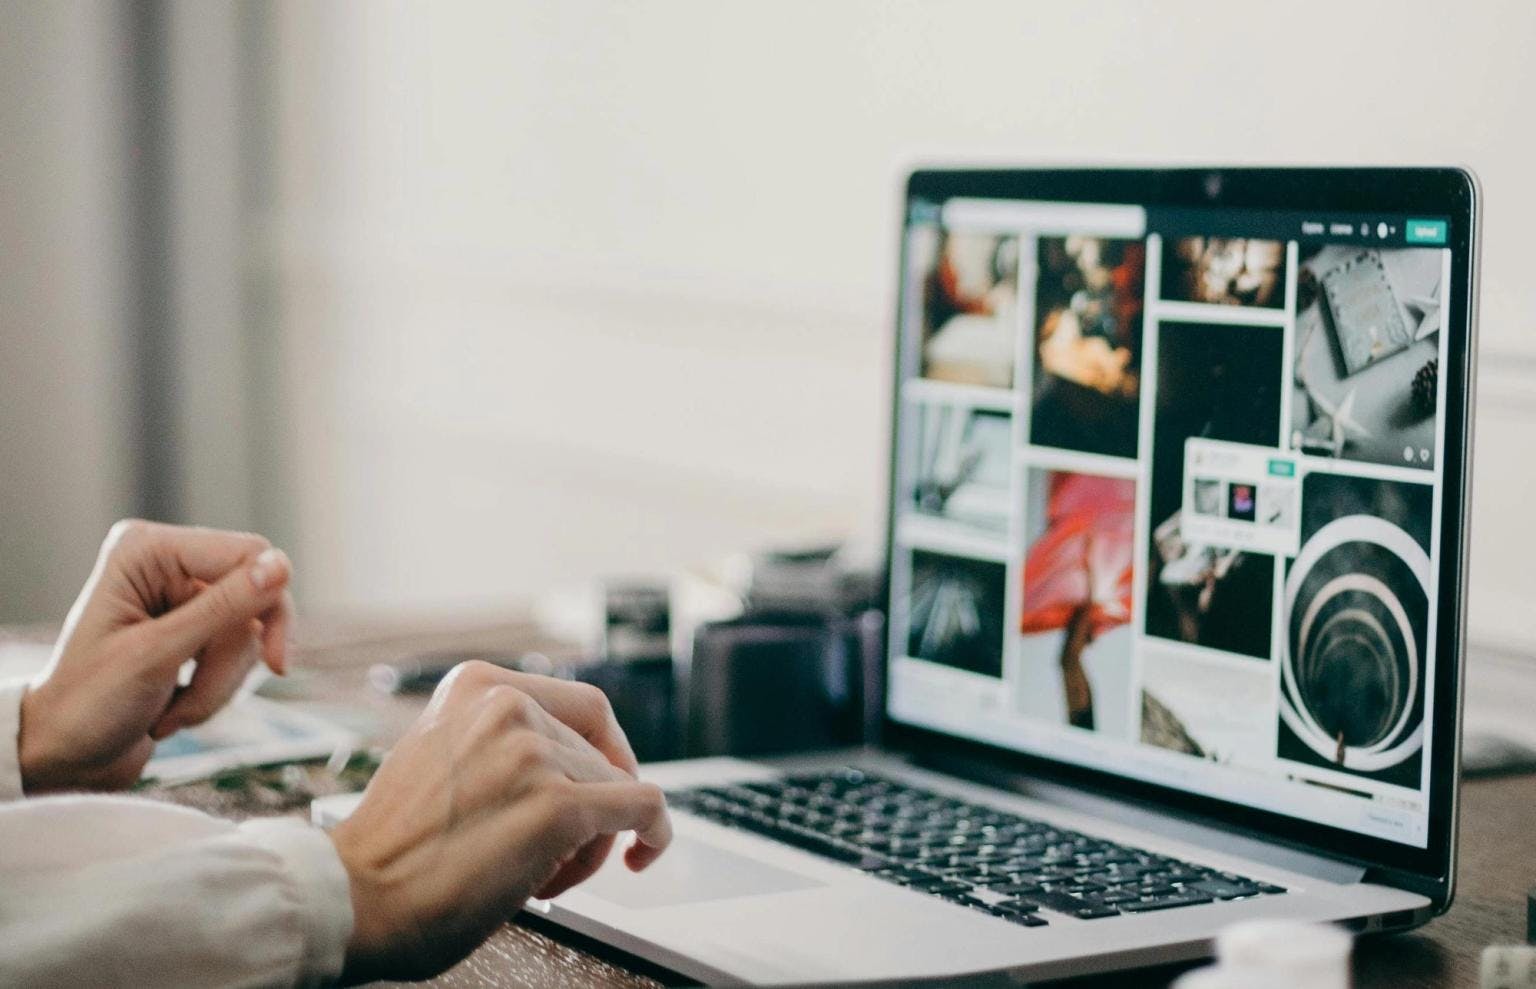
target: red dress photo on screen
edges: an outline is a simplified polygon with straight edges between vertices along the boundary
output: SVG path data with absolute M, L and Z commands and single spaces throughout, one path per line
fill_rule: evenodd
M 1051 474 L 1045 531 L 1029 549 L 1025 564 L 1025 589 L 1020 631 L 1027 634 L 1066 628 L 1078 611 L 1087 606 L 1092 638 L 1130 620 L 1134 551 L 1135 484 L 1134 480 L 1061 472 Z

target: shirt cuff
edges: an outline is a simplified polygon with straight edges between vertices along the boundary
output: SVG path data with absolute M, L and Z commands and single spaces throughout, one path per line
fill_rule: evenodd
M 297 898 L 305 939 L 302 985 L 320 985 L 335 980 L 341 973 L 354 922 L 348 875 L 327 833 L 310 825 L 291 819 L 263 819 L 247 821 L 239 829 L 254 842 L 272 852 L 282 861 L 284 873 Z
M 25 680 L 0 682 L 0 802 L 20 800 L 23 796 L 19 754 L 20 705 L 29 683 Z

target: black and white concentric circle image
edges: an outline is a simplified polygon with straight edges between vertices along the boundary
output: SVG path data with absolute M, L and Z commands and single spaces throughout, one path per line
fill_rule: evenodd
M 1422 770 L 1431 573 L 1428 545 L 1432 494 L 1427 485 L 1313 473 L 1303 481 L 1302 540 L 1299 555 L 1289 564 L 1283 598 L 1284 641 L 1281 653 L 1279 756 L 1418 789 Z

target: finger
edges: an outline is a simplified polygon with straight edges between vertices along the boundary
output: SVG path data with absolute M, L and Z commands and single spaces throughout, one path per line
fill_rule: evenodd
M 613 764 L 632 776 L 638 771 L 638 763 L 627 737 L 615 718 L 612 707 L 600 689 L 590 685 L 492 667 L 509 684 L 533 697 L 543 709 L 568 726 L 599 751 Z
M 281 676 L 286 674 L 289 668 L 289 651 L 293 635 L 295 608 L 291 592 L 285 589 L 274 606 L 260 615 L 261 628 L 259 634 L 263 661 L 274 674 Z
M 602 782 L 631 779 L 628 775 L 610 763 L 605 756 L 568 727 L 545 712 L 533 698 L 505 684 L 498 684 L 483 694 L 474 730 L 476 735 L 490 744 L 504 747 L 510 757 L 513 776 L 525 776 L 538 766 L 543 766 L 576 783 Z
M 637 840 L 625 853 L 626 864 L 634 871 L 640 871 L 650 865 L 671 843 L 673 831 L 663 792 L 655 784 L 635 780 L 584 784 L 575 789 L 598 834 L 616 834 L 623 831 L 635 831 Z
M 124 534 L 117 539 L 122 551 L 136 557 L 147 556 L 167 571 L 211 583 L 223 578 L 232 570 L 253 560 L 272 546 L 264 537 L 250 533 L 143 522 L 126 524 Z
M 576 782 L 600 782 L 634 779 L 629 773 L 616 766 L 598 749 L 570 727 L 548 713 L 535 700 L 529 707 L 526 719 L 527 725 L 558 744 L 550 755 L 570 779 Z
M 234 626 L 214 637 L 198 657 L 192 678 L 186 687 L 178 691 L 168 708 L 151 730 L 151 737 L 157 740 L 167 737 L 184 727 L 203 723 L 225 706 L 237 691 L 257 661 L 254 632 L 257 623 L 253 621 L 244 628 Z
M 567 745 L 557 740 L 550 748 L 548 758 L 555 768 L 570 780 L 577 783 L 594 783 L 632 781 L 632 777 L 611 764 L 596 750 L 582 742 L 585 750 Z
M 555 875 L 534 894 L 537 899 L 551 899 L 572 888 L 594 875 L 607 859 L 614 842 L 614 835 L 602 835 L 588 843 L 558 869 Z
M 149 643 L 152 659 L 165 664 L 178 664 L 201 650 L 203 646 L 231 628 L 246 629 L 250 621 L 278 606 L 290 575 L 290 564 L 281 550 L 269 549 L 261 552 L 249 565 L 240 566 L 213 582 L 185 603 L 140 626 Z
M 253 625 L 252 635 L 261 643 L 261 657 L 273 674 L 286 675 L 296 619 L 294 600 L 291 591 L 285 589 L 277 605 L 260 615 Z M 189 601 L 209 586 L 205 580 L 193 578 L 167 590 L 167 602 L 172 609 Z

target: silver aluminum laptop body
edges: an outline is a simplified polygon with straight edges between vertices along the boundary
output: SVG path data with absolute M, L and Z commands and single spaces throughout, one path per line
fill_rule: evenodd
M 635 877 L 616 854 L 596 877 L 551 902 L 529 904 L 551 920 L 709 985 L 946 981 L 995 973 L 1041 980 L 1207 957 L 1215 934 L 1232 923 L 1260 917 L 1349 922 L 1360 930 L 1381 929 L 1381 917 L 1395 916 L 1394 926 L 1413 926 L 1429 918 L 1432 902 L 1421 895 L 1361 881 L 1362 869 L 1190 825 L 1184 821 L 1040 784 L 1019 794 L 917 769 L 899 758 L 871 750 L 775 763 L 706 758 L 647 766 L 643 775 L 667 788 L 727 784 L 770 778 L 781 771 L 852 766 L 1141 848 L 1284 886 L 1288 894 L 1093 920 L 1077 920 L 1048 911 L 1049 927 L 1022 928 L 972 909 L 870 878 L 849 867 L 753 834 L 674 813 L 675 845 L 644 875 Z

